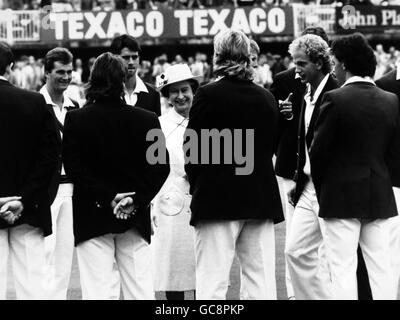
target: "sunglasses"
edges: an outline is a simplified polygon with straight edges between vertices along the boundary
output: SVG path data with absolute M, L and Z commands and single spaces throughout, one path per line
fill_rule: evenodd
M 139 55 L 138 54 L 134 54 L 132 55 L 125 55 L 121 56 L 124 60 L 129 61 L 132 57 L 132 60 L 135 60 L 139 58 Z

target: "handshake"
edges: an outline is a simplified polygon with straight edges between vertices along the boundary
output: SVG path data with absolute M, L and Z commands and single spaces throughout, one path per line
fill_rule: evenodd
M 24 208 L 22 202 L 20 201 L 21 197 L 17 196 L 13 196 L 11 197 L 0 197 L 0 217 L 5 220 L 8 224 L 14 224 L 21 216 L 22 212 Z
M 138 205 L 134 203 L 134 200 L 132 196 L 134 196 L 136 192 L 129 192 L 127 193 L 121 193 L 117 194 L 113 200 L 112 199 L 111 205 L 113 212 L 117 219 L 127 219 L 135 214 L 138 208 Z

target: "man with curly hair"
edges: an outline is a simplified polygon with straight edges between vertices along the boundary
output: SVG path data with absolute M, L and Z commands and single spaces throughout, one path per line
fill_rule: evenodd
M 314 126 L 317 118 L 324 93 L 339 86 L 330 73 L 332 69 L 331 58 L 327 42 L 317 35 L 307 34 L 296 39 L 289 45 L 289 51 L 294 60 L 296 73 L 302 82 L 307 85 L 299 119 L 298 142 L 298 160 L 295 180 L 296 184 L 291 196 L 295 208 L 290 227 L 287 233 L 287 245 L 285 251 L 289 270 L 296 299 L 318 300 L 331 298 L 329 269 L 326 260 L 326 254 L 323 244 L 323 227 L 318 217 L 319 207 L 311 174 L 312 170 L 309 157 L 309 149 L 314 136 Z M 290 100 L 288 98 L 281 107 L 292 109 Z

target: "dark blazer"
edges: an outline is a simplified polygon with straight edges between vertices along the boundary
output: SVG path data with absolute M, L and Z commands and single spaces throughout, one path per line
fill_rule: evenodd
M 160 94 L 155 90 L 153 86 L 147 83 L 144 83 L 149 92 L 148 93 L 144 92 L 139 92 L 138 94 L 138 98 L 137 102 L 135 106 L 156 113 L 157 117 L 161 115 Z
M 305 124 L 304 117 L 306 106 L 306 104 L 303 96 L 303 100 L 299 119 L 298 134 L 297 157 L 297 167 L 295 177 L 296 186 L 294 194 L 293 199 L 294 204 L 296 205 L 303 191 L 305 186 L 309 179 L 307 175 L 305 175 L 303 170 L 306 160 L 305 147 L 305 143 L 308 150 L 314 137 L 314 128 L 317 117 L 318 119 L 320 105 L 324 94 L 329 91 L 338 88 L 337 80 L 334 79 L 332 75 L 330 75 L 315 104 L 313 112 L 307 133 L 305 136 Z
M 338 89 L 333 90 L 325 94 L 320 109 L 320 114 L 315 127 L 314 139 L 310 149 L 311 172 L 320 206 L 319 216 L 323 218 L 387 218 L 397 215 L 397 211 L 388 166 L 387 159 L 393 153 L 400 154 L 399 144 L 394 138 L 400 129 L 398 99 L 396 95 L 385 91 L 370 83 L 362 82 L 355 82 Z
M 272 163 L 273 147 L 277 138 L 278 122 L 278 111 L 275 99 L 267 90 L 249 81 L 244 81 L 231 78 L 222 78 L 221 80 L 206 85 L 199 88 L 195 95 L 193 105 L 190 111 L 189 121 L 185 134 L 185 144 L 191 145 L 190 152 L 185 152 L 185 169 L 189 179 L 190 189 L 192 196 L 191 209 L 192 213 L 191 224 L 195 225 L 200 221 L 213 220 L 271 219 L 276 223 L 283 221 L 282 207 L 277 183 Z M 236 149 L 239 145 L 244 150 L 230 150 L 233 159 L 232 164 L 225 164 L 223 146 L 221 146 L 221 164 L 194 164 L 189 156 L 197 153 L 199 159 L 206 155 L 200 146 L 207 143 L 201 136 L 201 129 L 216 129 L 220 132 L 226 128 L 233 137 L 232 129 L 254 129 L 254 147 L 247 146 L 254 151 L 254 155 L 247 155 L 244 146 L 245 132 L 242 140 L 233 140 Z M 240 166 L 234 157 L 239 153 L 251 158 L 247 160 L 255 165 L 253 170 L 246 175 L 237 175 L 235 169 Z M 198 144 L 190 137 L 190 131 L 195 132 L 198 138 Z M 209 160 L 217 150 L 213 148 L 210 153 Z
M 300 80 L 295 78 L 295 68 L 294 68 L 278 73 L 275 77 L 270 89 L 276 100 L 285 100 L 292 91 L 293 94 L 291 98 L 293 113 L 293 119 L 287 120 L 279 113 L 279 141 L 276 152 L 276 157 L 275 170 L 277 175 L 289 179 L 293 179 L 297 165 L 297 133 L 301 107 L 306 87 Z
M 395 69 L 385 75 L 381 78 L 376 81 L 376 85 L 382 89 L 396 94 L 400 102 L 400 80 L 396 80 L 397 69 Z M 400 187 L 400 153 L 397 158 L 394 153 L 390 160 L 389 167 L 392 179 L 392 182 L 394 186 Z M 396 139 L 400 144 L 400 135 Z M 400 104 L 399 107 L 400 109 Z
M 66 174 L 74 183 L 73 206 L 73 213 L 75 244 L 96 237 L 110 233 L 123 233 L 134 226 L 146 241 L 150 242 L 150 202 L 160 189 L 169 174 L 169 163 L 163 134 L 158 142 L 161 149 L 165 150 L 167 157 L 164 164 L 149 164 L 146 152 L 153 142 L 145 140 L 149 130 L 154 129 L 161 130 L 157 116 L 145 110 L 127 105 L 121 101 L 102 99 L 73 111 L 67 113 L 64 126 L 63 147 L 63 157 Z M 118 193 L 127 192 L 136 191 L 134 198 L 139 205 L 138 211 L 133 217 L 126 220 L 119 220 L 114 216 L 110 203 Z
M 0 161 L 0 197 L 11 196 L 21 196 L 24 209 L 21 217 L 13 226 L 26 223 L 35 227 L 42 228 L 44 237 L 52 233 L 51 224 L 50 202 L 48 191 L 50 180 L 56 169 L 58 158 L 61 154 L 61 145 L 57 137 L 57 130 L 51 114 L 46 106 L 45 100 L 41 94 L 20 89 L 15 87 L 5 80 L 0 80 L 0 143 L 2 150 Z M 0 218 L 0 229 L 11 227 L 4 220 Z
M 51 179 L 49 189 L 49 196 L 52 204 L 57 194 L 58 188 L 61 180 L 62 164 L 62 157 L 59 157 L 58 160 L 57 169 L 54 173 Z M 52 115 L 58 130 L 57 132 L 58 134 L 57 136 L 60 144 L 62 143 L 62 139 L 61 134 L 63 132 L 64 128 L 63 124 L 58 120 L 54 111 L 54 107 L 50 104 L 46 104 L 47 107 L 50 111 Z M 79 103 L 72 99 L 70 99 L 71 101 L 74 105 L 74 107 L 71 107 L 66 111 L 69 112 L 73 110 L 79 109 Z

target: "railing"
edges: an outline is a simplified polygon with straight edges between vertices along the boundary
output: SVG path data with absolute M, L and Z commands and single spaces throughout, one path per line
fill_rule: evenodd
M 318 26 L 323 28 L 327 34 L 335 34 L 335 25 L 336 9 L 330 5 L 312 5 L 292 4 L 293 9 L 293 13 L 294 37 L 300 36 L 303 31 L 308 27 L 314 26 Z
M 40 11 L 36 10 L 23 10 L 13 11 L 8 9 L 0 11 L 0 40 L 5 41 L 11 44 L 17 42 L 35 42 L 40 41 Z

